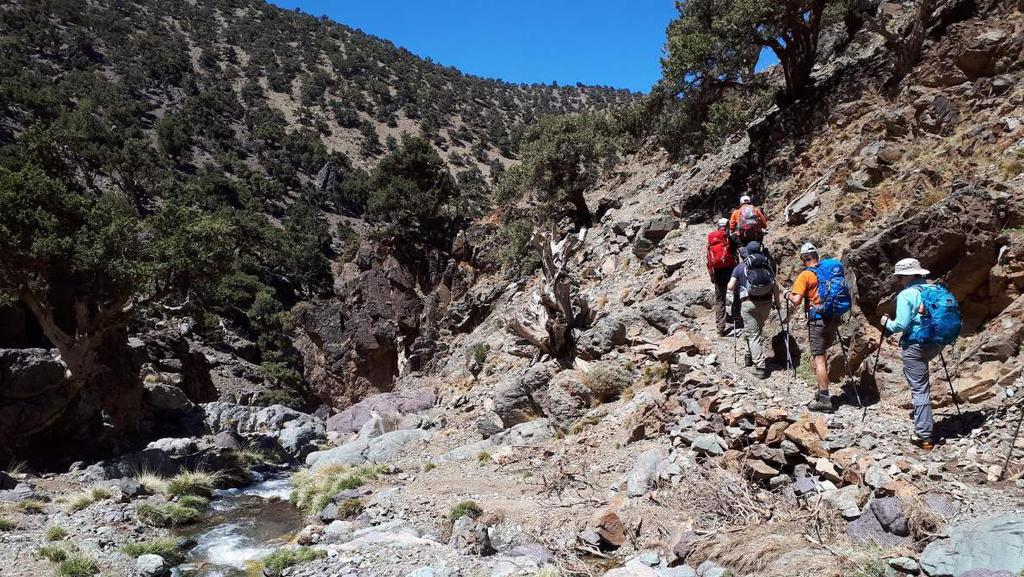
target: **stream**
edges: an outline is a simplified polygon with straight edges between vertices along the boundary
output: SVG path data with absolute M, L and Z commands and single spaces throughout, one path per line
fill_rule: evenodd
M 198 543 L 187 555 L 185 562 L 172 570 L 172 577 L 247 577 L 259 573 L 254 571 L 259 560 L 274 550 L 288 543 L 294 533 L 304 526 L 302 514 L 288 500 L 292 487 L 290 478 L 269 480 L 242 488 L 215 491 L 208 515 L 202 522 L 179 531 L 178 535 L 193 539 Z

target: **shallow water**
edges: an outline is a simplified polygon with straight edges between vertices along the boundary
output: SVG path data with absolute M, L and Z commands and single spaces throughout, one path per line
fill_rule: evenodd
M 199 544 L 188 553 L 185 563 L 174 570 L 174 577 L 244 577 L 259 573 L 253 571 L 255 562 L 289 541 L 293 534 L 303 526 L 303 516 L 287 499 L 291 490 L 290 479 L 275 479 L 244 488 L 216 491 L 210 507 L 211 514 L 203 522 L 180 531 L 179 535 L 195 539 Z

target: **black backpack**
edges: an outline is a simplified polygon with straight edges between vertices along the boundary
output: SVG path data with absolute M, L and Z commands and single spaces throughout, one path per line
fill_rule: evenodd
M 764 254 L 756 253 L 748 256 L 744 263 L 745 267 L 744 274 L 746 282 L 744 287 L 749 297 L 764 297 L 772 294 L 775 284 L 775 276 L 770 261 Z

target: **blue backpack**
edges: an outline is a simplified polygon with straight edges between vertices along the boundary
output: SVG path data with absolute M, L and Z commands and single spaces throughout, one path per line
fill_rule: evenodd
M 962 327 L 962 319 L 959 311 L 957 299 L 948 288 L 940 284 L 925 284 L 912 287 L 919 290 L 924 311 L 917 311 L 922 320 L 916 329 L 906 336 L 906 341 L 911 344 L 944 345 L 952 344 L 958 337 Z
M 818 290 L 820 305 L 810 307 L 808 311 L 809 316 L 812 320 L 823 319 L 837 319 L 850 310 L 852 306 L 852 299 L 846 279 L 844 267 L 838 259 L 826 259 L 819 262 L 817 267 L 807 268 L 816 275 L 818 282 Z

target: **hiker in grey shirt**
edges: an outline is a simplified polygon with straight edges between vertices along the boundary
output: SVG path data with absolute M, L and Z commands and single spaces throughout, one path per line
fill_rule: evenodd
M 768 373 L 766 368 L 764 326 L 774 307 L 778 304 L 779 294 L 772 265 L 762 250 L 761 243 L 752 240 L 743 249 L 743 261 L 735 267 L 727 289 L 733 292 L 740 301 L 740 311 L 749 353 L 754 367 L 754 375 L 761 379 L 767 378 Z

